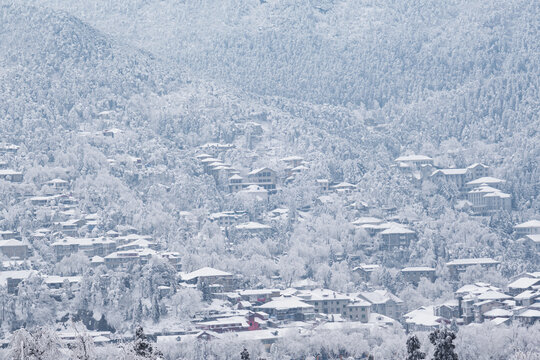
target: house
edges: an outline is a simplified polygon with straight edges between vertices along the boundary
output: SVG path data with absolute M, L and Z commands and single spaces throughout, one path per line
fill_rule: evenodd
M 69 187 L 69 182 L 65 180 L 56 178 L 47 182 L 46 185 L 57 190 L 61 190 L 68 189 Z
M 37 275 L 37 271 L 33 270 L 14 270 L 10 271 L 0 271 L 0 286 L 7 288 L 8 294 L 16 294 L 18 285 L 24 280 L 28 278 L 33 275 Z
M 277 320 L 285 320 L 304 321 L 313 319 L 315 317 L 314 306 L 308 304 L 301 299 L 297 297 L 289 295 L 283 295 L 277 298 L 274 298 L 270 301 L 264 304 L 254 307 L 258 311 L 262 311 L 268 314 L 271 318 L 275 318 Z
M 360 292 L 355 296 L 358 298 L 366 301 L 371 304 L 371 311 L 375 313 L 381 314 L 389 317 L 393 319 L 399 320 L 402 315 L 404 307 L 404 302 L 399 298 L 386 290 L 376 290 L 369 292 Z
M 347 182 L 342 182 L 340 183 L 331 187 L 336 193 L 343 194 L 349 194 L 356 190 L 357 189 L 356 185 L 351 184 Z
M 430 176 L 432 180 L 439 182 L 443 180 L 449 183 L 455 184 L 458 189 L 463 189 L 466 179 L 467 169 L 458 168 L 460 169 L 443 169 L 435 170 Z
M 243 301 L 247 301 L 253 304 L 261 304 L 269 301 L 273 298 L 280 297 L 280 289 L 247 289 L 246 290 L 242 290 L 238 292 L 238 293 Z
M 397 163 L 398 167 L 403 169 L 418 168 L 422 165 L 433 165 L 433 158 L 423 155 L 407 155 L 405 156 L 401 156 L 395 159 L 395 163 Z
M 514 315 L 514 318 L 521 323 L 527 325 L 532 325 L 538 322 L 540 322 L 540 310 L 536 309 L 528 309 L 518 314 Z
M 195 327 L 198 329 L 214 331 L 218 333 L 228 332 L 235 331 L 247 331 L 250 326 L 248 319 L 242 316 L 229 316 L 231 317 L 226 317 L 205 321 L 195 323 Z
M 540 289 L 535 289 L 537 290 L 526 290 L 519 294 L 513 297 L 516 302 L 516 305 L 519 306 L 527 307 L 531 305 L 536 302 L 540 302 Z
M 155 250 L 148 248 L 138 248 L 136 249 L 128 250 L 116 251 L 104 257 L 104 261 L 105 265 L 109 268 L 125 267 L 131 264 L 140 264 L 142 265 L 147 264 L 151 257 L 157 255 L 157 252 Z
M 270 193 L 275 193 L 276 189 L 277 179 L 275 171 L 267 167 L 256 169 L 248 173 L 248 183 L 259 186 L 266 190 Z
M 388 250 L 400 248 L 401 249 L 405 249 L 409 247 L 411 242 L 416 239 L 416 234 L 414 231 L 407 228 L 403 226 L 394 226 L 384 230 L 380 234 L 382 239 L 382 243 L 381 245 L 382 249 Z
M 18 231 L 4 230 L 0 230 L 0 239 L 6 240 L 11 239 L 15 239 L 20 240 L 21 238 L 21 236 L 19 232 Z
M 100 238 L 78 238 L 68 237 L 57 241 L 52 244 L 53 249 L 59 262 L 64 257 L 80 251 L 91 258 L 97 255 L 102 257 L 116 251 L 116 242 L 110 239 L 102 237 Z
M 119 135 L 123 133 L 124 132 L 120 129 L 116 128 L 112 128 L 110 129 L 106 129 L 102 131 L 103 136 L 108 137 L 114 138 Z
M 1 145 L 0 146 L 0 153 L 16 153 L 20 147 L 16 145 L 12 144 L 3 144 Z
M 471 181 L 480 178 L 485 178 L 489 176 L 489 166 L 487 166 L 481 163 L 476 163 L 467 167 L 466 178 L 467 181 Z
M 244 187 L 244 178 L 238 174 L 235 174 L 228 178 L 229 184 L 228 183 L 229 188 L 229 192 L 233 193 L 242 190 Z
M 228 227 L 233 226 L 241 222 L 246 222 L 249 218 L 246 211 L 226 211 L 224 212 L 214 213 L 209 216 L 209 220 L 217 223 L 221 227 Z
M 522 237 L 527 235 L 531 235 L 540 234 L 540 220 L 529 220 L 529 221 L 515 225 L 514 228 L 517 237 Z
M 460 317 L 461 316 L 460 312 L 460 308 L 459 301 L 455 300 L 449 300 L 449 301 L 434 307 L 434 314 L 438 316 L 443 317 L 447 319 L 456 319 Z
M 204 284 L 210 286 L 217 285 L 225 292 L 233 290 L 234 286 L 234 279 L 232 274 L 227 272 L 208 267 L 204 267 L 195 271 L 182 275 L 182 280 L 187 283 L 194 284 L 201 286 Z
M 372 264 L 360 264 L 360 265 L 352 269 L 354 270 L 352 271 L 358 273 L 363 281 L 369 281 L 372 273 L 373 273 L 373 271 L 380 268 L 380 265 Z
M 503 210 L 510 211 L 512 207 L 511 200 L 511 195 L 503 192 L 493 187 L 487 185 L 483 185 L 473 189 L 467 193 L 467 200 L 472 203 L 473 212 L 479 215 L 487 215 L 496 211 Z
M 268 197 L 269 191 L 257 185 L 248 185 L 248 186 L 244 188 L 244 189 L 237 192 L 237 196 L 240 198 L 248 200 L 264 201 L 268 201 Z
M 407 332 L 431 331 L 436 330 L 443 324 L 448 324 L 451 322 L 447 319 L 442 317 L 435 314 L 434 306 L 423 306 L 404 315 L 405 325 Z
M 7 181 L 19 183 L 23 181 L 23 173 L 9 169 L 0 169 L 0 179 Z
M 407 267 L 400 270 L 405 280 L 416 285 L 418 284 L 421 278 L 426 278 L 433 282 L 435 279 L 435 269 L 430 267 Z
M 491 258 L 468 258 L 466 259 L 458 259 L 451 261 L 446 264 L 449 269 L 450 273 L 454 279 L 457 279 L 460 273 L 464 272 L 468 267 L 475 266 L 480 266 L 484 268 L 491 268 L 496 267 L 501 263 Z
M 28 257 L 29 249 L 28 245 L 23 243 L 23 242 L 18 240 L 12 239 L 6 240 L 0 240 L 0 251 L 3 256 L 10 258 L 25 259 Z
M 365 323 L 369 321 L 371 310 L 371 304 L 367 301 L 359 299 L 352 299 L 343 309 L 341 314 L 343 318 L 353 321 L 359 321 Z
M 305 302 L 314 306 L 314 312 L 328 314 L 340 314 L 344 312 L 346 306 L 350 301 L 350 297 L 327 289 L 315 289 L 313 290 L 307 290 L 297 293 L 296 296 L 300 298 Z
M 330 183 L 328 179 L 316 179 L 316 184 L 318 192 L 321 193 L 325 194 L 329 192 L 330 187 Z
M 283 158 L 280 160 L 286 163 L 288 168 L 291 169 L 295 168 L 303 164 L 304 163 L 304 159 L 302 157 L 298 156 L 291 156 Z
M 182 267 L 181 259 L 181 254 L 177 252 L 162 252 L 158 254 L 161 258 L 165 259 L 174 267 L 176 271 L 181 271 Z
M 517 295 L 525 291 L 526 290 L 531 290 L 536 286 L 540 287 L 540 278 L 534 278 L 524 277 L 514 281 L 509 284 L 508 285 L 508 290 L 509 294 L 513 295 Z
M 540 252 L 540 234 L 535 234 L 533 235 L 526 235 L 525 238 L 526 242 L 534 249 L 536 249 L 537 252 Z

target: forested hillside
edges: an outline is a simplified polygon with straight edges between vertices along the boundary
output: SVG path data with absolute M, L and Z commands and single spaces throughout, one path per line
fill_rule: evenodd
M 109 358 L 124 352 L 115 342 L 125 342 L 140 323 L 153 336 L 174 336 L 172 346 L 162 344 L 166 358 L 217 358 L 226 348 L 228 360 L 238 357 L 237 345 L 248 343 L 251 353 L 266 355 L 261 344 L 226 336 L 200 347 L 177 339 L 199 333 L 202 323 L 232 316 L 250 316 L 248 330 L 269 331 L 274 359 L 314 356 L 322 349 L 334 355 L 392 359 L 404 357 L 405 331 L 417 331 L 403 316 L 405 312 L 434 311 L 434 306 L 457 307 L 458 289 L 470 287 L 496 295 L 515 324 L 500 332 L 488 319 L 481 329 L 499 334 L 516 333 L 506 357 L 535 349 L 534 335 L 528 337 L 519 316 L 537 305 L 525 304 L 506 286 L 525 273 L 528 291 L 538 291 L 540 253 L 535 235 L 515 226 L 532 220 L 533 231 L 540 212 L 540 2 L 523 0 L 498 1 L 295 0 L 122 1 L 0 0 L 0 296 L 6 304 L 0 320 L 0 339 L 12 355 L 33 336 L 53 338 L 83 323 L 87 330 L 112 331 Z M 314 311 L 298 329 L 269 312 L 259 324 L 253 312 L 272 298 L 306 300 L 311 290 L 344 297 L 357 307 L 370 307 L 362 321 L 349 322 L 345 312 Z M 483 331 L 468 326 L 457 339 L 459 354 L 478 354 Z M 469 318 L 452 313 L 433 320 L 427 328 L 465 326 Z M 406 268 L 427 269 L 433 278 L 405 280 Z M 198 270 L 227 278 L 227 284 L 199 282 Z M 379 296 L 395 302 L 401 311 L 384 313 L 376 302 Z M 457 271 L 453 262 L 478 260 L 482 264 Z M 475 203 L 475 192 L 494 200 L 492 208 Z M 271 290 L 268 298 L 245 293 Z M 13 243 L 25 251 L 10 254 Z M 309 351 L 299 346 L 309 337 Z M 25 277 L 13 281 L 15 271 Z

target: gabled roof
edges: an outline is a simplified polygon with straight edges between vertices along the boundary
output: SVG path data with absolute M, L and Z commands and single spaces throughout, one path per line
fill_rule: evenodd
M 445 175 L 465 175 L 467 171 L 467 169 L 457 168 L 459 169 L 440 169 L 433 172 L 431 176 L 441 173 Z
M 302 308 L 306 309 L 314 307 L 306 303 L 299 298 L 294 296 L 282 296 L 275 298 L 269 302 L 268 302 L 256 308 L 267 309 L 284 310 Z
M 502 300 L 511 299 L 512 297 L 508 295 L 501 292 L 490 290 L 486 292 L 479 295 L 478 298 L 480 300 Z
M 528 228 L 540 228 L 540 220 L 529 220 L 529 221 L 519 224 L 515 225 L 514 227 L 515 229 Z
M 184 274 L 182 278 L 183 278 L 184 281 L 188 281 L 197 278 L 211 277 L 218 276 L 232 276 L 232 274 L 224 271 L 209 267 L 204 267 L 200 269 L 199 269 L 187 274 Z
M 6 240 L 0 240 L 0 247 L 15 246 L 28 246 L 25 244 L 21 241 L 14 239 L 8 239 Z
M 412 230 L 403 227 L 393 226 L 395 227 L 391 227 L 381 232 L 381 234 L 385 235 L 388 234 L 414 234 L 416 233 Z
M 374 304 L 382 304 L 386 303 L 391 300 L 397 303 L 401 303 L 404 301 L 399 298 L 388 291 L 384 290 L 374 290 L 376 291 L 368 292 L 361 292 L 357 294 L 371 303 Z
M 540 243 L 540 234 L 534 234 L 530 235 L 526 235 L 527 238 L 536 243 Z
M 504 180 L 493 177 L 482 177 L 468 182 L 467 181 L 467 185 L 472 185 L 491 184 L 501 184 L 507 182 Z
M 258 169 L 253 170 L 247 174 L 250 175 L 255 175 L 263 171 L 268 171 L 273 172 L 275 171 L 267 167 L 263 167 Z
M 418 161 L 433 160 L 431 157 L 423 155 L 407 155 L 405 156 L 401 156 L 395 159 L 395 162 L 407 162 Z
M 497 308 L 493 309 L 484 313 L 484 316 L 491 317 L 510 317 L 513 315 L 512 311 L 511 311 L 504 309 Z
M 524 290 L 529 288 L 535 285 L 540 283 L 540 279 L 538 278 L 532 278 L 524 277 L 519 279 L 518 279 L 508 285 L 509 290 L 510 289 L 522 289 Z

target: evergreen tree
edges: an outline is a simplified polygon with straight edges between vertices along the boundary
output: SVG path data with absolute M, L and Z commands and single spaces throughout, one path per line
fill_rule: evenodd
M 246 348 L 244 348 L 240 355 L 241 355 L 241 360 L 250 360 L 250 356 L 249 353 Z
M 416 335 L 413 335 L 407 339 L 407 355 L 408 353 L 406 360 L 418 360 L 425 359 L 426 354 L 420 351 L 420 342 Z
M 458 360 L 458 357 L 454 350 L 455 348 L 453 341 L 457 336 L 451 331 L 447 329 L 441 330 L 436 330 L 429 335 L 429 340 L 435 347 L 434 355 L 432 360 Z
M 202 282 L 200 286 L 200 291 L 201 289 L 203 301 L 210 301 L 212 297 L 212 296 L 209 285 L 205 282 Z
M 141 358 L 146 359 L 158 359 L 162 358 L 162 353 L 159 351 L 154 349 L 144 333 L 143 329 L 140 325 L 136 327 L 135 335 L 135 339 L 133 349 L 134 353 Z

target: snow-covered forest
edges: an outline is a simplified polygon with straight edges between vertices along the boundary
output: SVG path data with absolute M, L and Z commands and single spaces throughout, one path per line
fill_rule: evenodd
M 122 1 L 0 0 L 0 299 L 0 359 L 53 359 L 340 359 L 453 359 L 540 359 L 540 1 L 500 1 L 292 0 Z

